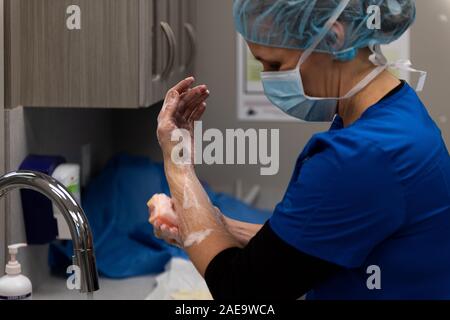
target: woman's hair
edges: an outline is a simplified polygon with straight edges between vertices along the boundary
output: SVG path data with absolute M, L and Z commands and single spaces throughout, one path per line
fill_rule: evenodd
M 234 0 L 234 19 L 237 30 L 248 41 L 259 44 L 269 46 L 304 50 L 311 46 L 315 38 L 335 11 L 342 0 Z M 319 45 L 315 51 L 333 54 L 338 60 L 350 60 L 355 57 L 359 48 L 367 47 L 372 44 L 388 44 L 398 39 L 414 22 L 416 15 L 415 0 L 351 0 L 338 20 L 345 25 L 346 35 L 342 46 L 336 49 L 336 36 L 331 31 Z M 380 27 L 371 23 L 371 18 L 379 12 Z

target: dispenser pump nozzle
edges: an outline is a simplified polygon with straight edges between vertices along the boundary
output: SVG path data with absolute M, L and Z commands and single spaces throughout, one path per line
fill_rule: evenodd
M 20 248 L 25 247 L 28 245 L 24 243 L 19 243 L 21 244 L 17 244 L 9 245 L 8 248 L 10 259 L 5 269 L 6 274 L 13 275 L 20 274 L 21 272 L 21 266 L 16 257 Z

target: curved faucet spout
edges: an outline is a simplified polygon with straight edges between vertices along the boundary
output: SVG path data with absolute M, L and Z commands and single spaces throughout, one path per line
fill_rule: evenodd
M 73 243 L 74 253 L 74 264 L 80 268 L 81 284 L 81 292 L 93 292 L 99 290 L 98 276 L 94 251 L 92 233 L 85 214 L 81 207 L 74 198 L 63 185 L 53 178 L 41 173 L 30 171 L 18 171 L 9 173 L 0 178 L 0 198 L 9 192 L 16 189 L 30 189 L 41 193 L 50 199 L 58 208 L 64 217 L 69 227 Z

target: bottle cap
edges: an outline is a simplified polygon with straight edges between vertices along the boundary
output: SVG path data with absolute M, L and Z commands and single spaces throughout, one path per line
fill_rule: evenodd
M 10 259 L 8 263 L 5 268 L 5 270 L 6 274 L 11 275 L 16 275 L 21 273 L 21 266 L 16 257 L 18 253 L 19 248 L 25 247 L 28 245 L 24 243 L 19 243 L 21 244 L 17 244 L 9 245 L 8 248 Z

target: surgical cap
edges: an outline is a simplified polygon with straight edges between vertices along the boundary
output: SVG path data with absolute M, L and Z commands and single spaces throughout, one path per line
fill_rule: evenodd
M 235 0 L 233 8 L 234 18 L 237 31 L 248 41 L 257 44 L 275 47 L 305 50 L 312 45 L 315 39 L 335 11 L 341 1 L 337 0 Z M 314 51 L 332 54 L 339 60 L 352 60 L 356 55 L 359 48 L 369 47 L 371 45 L 385 45 L 397 40 L 413 24 L 416 15 L 415 0 L 351 0 L 338 20 L 345 26 L 345 38 L 343 43 L 337 47 L 337 37 L 331 30 Z M 371 25 L 374 11 L 369 10 L 378 5 L 381 21 L 379 28 L 375 25 Z

